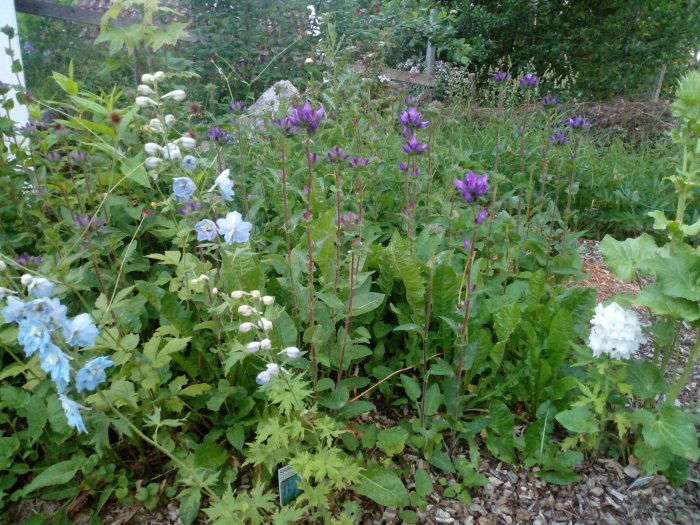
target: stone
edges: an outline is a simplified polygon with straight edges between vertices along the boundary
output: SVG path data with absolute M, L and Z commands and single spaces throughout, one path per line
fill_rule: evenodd
M 282 101 L 290 102 L 301 97 L 300 93 L 296 87 L 288 80 L 280 80 L 264 92 L 246 111 L 246 115 L 241 116 L 241 122 L 243 126 L 261 131 L 265 129 L 265 117 L 269 115 L 273 115 L 278 111 Z

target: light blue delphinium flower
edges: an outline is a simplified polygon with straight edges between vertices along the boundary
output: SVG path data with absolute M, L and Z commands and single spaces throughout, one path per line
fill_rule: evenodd
M 215 180 L 214 184 L 208 191 L 212 191 L 217 188 L 219 192 L 225 201 L 229 201 L 233 200 L 233 195 L 235 194 L 233 190 L 234 184 L 230 178 L 230 169 L 225 169 L 227 170 L 222 171 L 219 175 Z
M 76 387 L 78 392 L 85 390 L 94 390 L 96 386 L 106 380 L 106 376 L 105 369 L 114 365 L 113 361 L 103 356 L 94 359 L 85 364 L 76 374 Z
M 58 327 L 64 322 L 67 310 L 65 306 L 63 306 L 57 298 L 40 298 L 31 301 L 26 304 L 23 310 L 24 317 L 35 322 L 42 322 L 50 329 Z
M 13 296 L 8 296 L 7 299 L 6 306 L 2 309 L 2 313 L 5 323 L 15 322 L 24 317 L 24 312 L 26 304 L 21 300 Z
M 27 357 L 31 357 L 37 350 L 41 354 L 50 342 L 50 332 L 43 323 L 38 323 L 24 319 L 19 321 L 19 326 L 18 341 L 22 346 Z
M 55 383 L 58 393 L 62 394 L 65 390 L 70 382 L 70 368 L 69 357 L 65 354 L 53 343 L 49 342 L 40 353 L 40 366 L 46 373 L 50 374 L 51 380 Z
M 173 191 L 176 201 L 180 202 L 184 202 L 188 200 L 190 196 L 195 192 L 196 186 L 194 182 L 188 177 L 177 177 L 173 179 Z
M 21 281 L 27 288 L 28 293 L 34 297 L 41 298 L 45 298 L 51 296 L 56 286 L 52 281 L 42 277 L 34 277 L 28 274 L 24 274 L 21 278 Z
M 219 233 L 223 236 L 227 244 L 240 243 L 248 241 L 252 227 L 251 223 L 242 220 L 242 216 L 238 211 L 228 212 L 225 218 L 219 218 L 216 223 L 219 229 Z
M 183 168 L 187 170 L 192 170 L 196 169 L 197 165 L 197 160 L 194 156 L 190 155 L 186 155 L 183 159 L 182 161 L 183 165 Z
M 217 236 L 219 232 L 215 223 L 208 219 L 204 219 L 195 224 L 194 228 L 197 234 L 197 241 L 213 241 Z
M 83 434 L 88 432 L 79 410 L 84 407 L 64 395 L 59 396 L 67 421 L 68 425 L 74 428 Z
M 72 320 L 66 319 L 63 325 L 63 334 L 66 341 L 69 345 L 82 347 L 93 346 L 95 343 L 95 337 L 99 334 L 99 330 L 95 325 L 90 315 L 86 313 L 81 313 Z

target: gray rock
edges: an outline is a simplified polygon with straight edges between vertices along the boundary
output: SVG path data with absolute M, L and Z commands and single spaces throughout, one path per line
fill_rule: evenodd
M 282 80 L 277 82 L 271 87 L 266 90 L 247 110 L 245 115 L 241 117 L 242 126 L 257 130 L 265 130 L 265 117 L 278 111 L 281 101 L 290 101 L 301 96 L 297 88 L 289 80 Z

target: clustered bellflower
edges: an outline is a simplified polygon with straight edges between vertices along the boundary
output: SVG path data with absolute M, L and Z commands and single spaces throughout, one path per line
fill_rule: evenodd
M 292 114 L 285 117 L 285 119 L 291 128 L 306 129 L 309 134 L 314 132 L 318 127 L 321 120 L 325 116 L 325 111 L 322 105 L 317 109 L 313 108 L 308 100 L 305 100 L 303 106 L 293 108 Z
M 485 195 L 489 189 L 488 181 L 489 175 L 487 174 L 478 175 L 472 171 L 465 174 L 464 179 L 454 179 L 454 183 L 456 187 L 460 192 L 463 198 L 467 202 L 474 202 L 478 196 Z
M 555 145 L 562 145 L 566 144 L 570 142 L 570 140 L 563 131 L 558 131 L 553 135 L 549 137 L 549 141 Z
M 24 274 L 20 280 L 27 290 L 28 295 L 36 299 L 25 301 L 13 295 L 5 294 L 6 303 L 0 312 L 5 323 L 16 322 L 19 328 L 17 339 L 28 359 L 38 354 L 40 367 L 49 377 L 54 384 L 66 416 L 68 424 L 79 432 L 87 433 L 87 429 L 81 416 L 80 409 L 85 408 L 69 398 L 67 392 L 72 380 L 72 358 L 52 340 L 52 335 L 61 332 L 63 344 L 60 345 L 82 348 L 94 346 L 99 330 L 89 314 L 82 313 L 71 319 L 67 315 L 67 308 L 60 303 L 59 299 L 51 297 L 56 285 L 48 279 Z M 113 365 L 112 361 L 102 355 L 90 361 L 75 374 L 76 391 L 93 390 L 106 379 L 105 369 Z
M 555 107 L 560 104 L 560 101 L 558 97 L 554 95 L 548 94 L 542 98 L 541 105 L 542 103 L 543 108 L 547 109 L 551 109 Z
M 211 129 L 207 132 L 210 139 L 216 142 L 223 144 L 228 143 L 230 139 L 230 134 L 226 131 L 222 130 L 222 128 L 218 125 Z
M 411 134 L 411 130 L 426 128 L 429 124 L 429 120 L 422 120 L 422 114 L 416 109 L 418 108 L 412 106 L 403 111 L 399 115 L 399 121 L 403 127 L 403 134 L 406 138 Z
M 492 80 L 497 83 L 502 83 L 510 79 L 511 75 L 507 72 L 501 69 L 495 73 L 491 76 Z
M 520 85 L 526 89 L 533 88 L 537 86 L 539 82 L 539 78 L 532 73 L 528 73 L 520 79 Z
M 338 146 L 334 146 L 328 151 L 327 155 L 329 162 L 334 163 L 339 163 L 348 158 L 349 156 L 343 149 Z
M 606 354 L 613 358 L 624 359 L 629 359 L 632 355 L 645 341 L 637 315 L 632 310 L 626 310 L 614 302 L 606 306 L 598 304 L 595 309 L 595 314 L 591 321 L 592 327 L 588 342 L 588 346 L 592 349 L 594 357 Z
M 407 142 L 403 144 L 402 148 L 405 153 L 410 154 L 419 155 L 425 153 L 428 148 L 428 144 L 422 144 L 414 134 Z
M 592 124 L 581 115 L 577 115 L 576 117 L 570 118 L 568 120 L 568 124 L 571 129 L 589 129 Z

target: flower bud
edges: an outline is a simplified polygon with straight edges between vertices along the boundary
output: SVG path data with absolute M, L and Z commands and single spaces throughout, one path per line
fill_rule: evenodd
M 164 158 L 172 160 L 181 160 L 182 156 L 181 152 L 178 146 L 174 143 L 168 143 L 163 154 Z
M 186 94 L 184 90 L 180 89 L 178 89 L 169 92 L 161 96 L 161 99 L 164 100 L 172 99 L 176 101 L 182 101 L 186 98 Z
M 158 167 L 163 161 L 161 158 L 155 157 L 148 157 L 145 162 L 145 167 L 148 169 L 154 169 Z
M 258 326 L 264 331 L 269 331 L 273 329 L 273 323 L 267 319 L 263 317 L 259 320 Z
M 261 350 L 270 350 L 272 345 L 272 341 L 268 338 L 264 338 L 266 339 L 261 340 L 259 344 Z
M 254 326 L 253 323 L 249 322 L 243 322 L 239 327 L 239 331 L 242 333 L 247 333 L 251 331 Z
M 165 79 L 165 75 L 164 72 L 160 71 L 158 71 L 152 75 L 155 82 L 160 82 L 164 80 Z
M 266 370 L 265 370 L 261 372 L 256 376 L 256 380 L 257 384 L 262 385 L 269 383 L 271 376 L 270 372 Z
M 174 116 L 171 114 L 169 114 L 165 116 L 164 120 L 166 125 L 171 126 L 174 124 L 175 124 L 176 120 Z
M 249 343 L 246 346 L 246 351 L 250 353 L 254 353 L 260 350 L 261 348 L 261 342 L 254 341 Z
M 141 78 L 141 81 L 145 84 L 153 84 L 155 80 L 153 75 L 149 74 L 143 74 Z
M 158 104 L 150 98 L 146 96 L 137 96 L 135 100 L 135 102 L 138 106 L 143 108 L 156 105 Z
M 23 274 L 20 279 L 21 283 L 25 286 L 29 286 L 34 280 L 33 276 L 29 274 Z
M 275 298 L 272 296 L 267 295 L 262 297 L 262 300 L 264 304 L 269 306 L 275 303 Z
M 288 358 L 293 359 L 300 357 L 301 353 L 299 349 L 297 347 L 291 346 L 284 349 L 283 349 L 281 353 L 285 353 L 286 354 Z
M 280 368 L 277 364 L 273 363 L 268 363 L 266 366 L 267 372 L 273 375 L 277 374 L 280 370 Z
M 151 156 L 155 156 L 160 154 L 163 152 L 163 148 L 159 145 L 155 143 L 151 142 L 144 144 L 144 148 L 147 155 Z
M 196 146 L 196 140 L 188 136 L 184 136 L 174 141 L 177 143 L 185 149 L 188 150 L 193 150 Z
M 253 299 L 260 299 L 261 295 L 261 292 L 258 290 L 252 290 L 250 293 Z
M 314 62 L 315 61 L 311 58 L 309 57 L 305 59 L 305 64 L 308 65 L 312 65 Z
M 213 289 L 212 287 L 211 293 L 214 295 L 218 294 L 219 291 L 218 288 L 214 287 Z
M 146 96 L 150 95 L 155 94 L 155 91 L 145 84 L 140 84 L 137 88 L 137 92 L 139 95 Z
M 163 127 L 161 122 L 158 118 L 154 118 L 149 121 L 149 127 L 150 127 L 152 131 L 158 132 L 162 132 L 164 128 Z
M 232 299 L 240 299 L 244 296 L 245 292 L 241 290 L 235 290 L 237 291 L 232 291 L 230 295 Z
M 253 313 L 253 308 L 252 308 L 248 305 L 240 305 L 238 309 L 238 314 L 247 317 L 251 316 Z
M 0 261 L 0 271 L 5 271 L 7 268 L 7 266 L 5 262 L 1 260 Z

